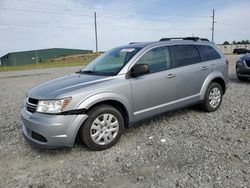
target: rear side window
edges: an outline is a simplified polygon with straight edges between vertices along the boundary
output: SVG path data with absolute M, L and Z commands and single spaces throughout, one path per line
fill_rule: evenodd
M 200 53 L 202 61 L 208 61 L 218 59 L 222 57 L 219 54 L 213 47 L 205 45 L 197 45 L 197 47 Z
M 174 61 L 173 65 L 176 69 L 176 67 L 180 67 L 193 64 L 199 63 L 201 62 L 199 53 L 197 49 L 194 45 L 177 45 L 175 46 L 171 46 L 172 52 L 174 56 Z

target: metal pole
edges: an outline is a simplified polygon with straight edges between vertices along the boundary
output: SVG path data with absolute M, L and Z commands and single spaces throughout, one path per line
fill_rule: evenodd
M 7 70 L 6 64 L 7 58 L 5 56 L 4 61 L 5 70 Z
M 16 71 L 16 57 L 14 55 L 14 68 Z
M 96 49 L 96 53 L 98 53 L 98 44 L 97 31 L 97 25 L 96 16 L 96 12 L 94 12 L 94 16 L 95 30 L 95 35 Z
M 215 20 L 215 11 L 213 8 L 212 22 L 212 42 L 214 42 L 214 34 Z
M 38 68 L 38 60 L 37 49 L 35 52 L 36 56 L 35 59 L 36 57 L 36 63 Z

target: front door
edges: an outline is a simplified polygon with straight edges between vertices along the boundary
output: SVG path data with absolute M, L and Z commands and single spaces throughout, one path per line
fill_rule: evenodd
M 149 73 L 145 75 L 130 79 L 134 117 L 134 121 L 139 120 L 165 111 L 174 106 L 172 102 L 176 100 L 177 96 L 177 87 L 176 76 L 171 69 L 171 62 L 170 55 L 168 47 L 158 47 L 145 52 L 143 56 L 135 64 L 148 64 L 150 69 Z

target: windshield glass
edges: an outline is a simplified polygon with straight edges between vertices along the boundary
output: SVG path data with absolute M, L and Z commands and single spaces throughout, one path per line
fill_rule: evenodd
M 83 69 L 78 73 L 81 73 L 86 74 L 105 75 L 117 75 L 118 73 L 126 64 L 141 48 L 116 48 L 111 50 L 110 50 L 100 56 L 94 60 Z

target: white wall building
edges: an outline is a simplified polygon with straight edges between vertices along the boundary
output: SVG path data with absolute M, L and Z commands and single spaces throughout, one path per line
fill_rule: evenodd
M 231 44 L 227 45 L 219 44 L 217 46 L 221 51 L 222 53 L 227 54 L 232 54 L 234 49 L 237 48 L 243 48 L 250 49 L 250 44 Z

